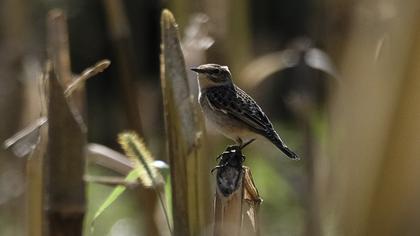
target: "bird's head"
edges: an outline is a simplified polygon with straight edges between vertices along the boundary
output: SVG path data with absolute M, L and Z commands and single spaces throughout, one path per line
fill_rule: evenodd
M 228 67 L 227 66 L 223 66 L 216 64 L 204 64 L 195 68 L 191 68 L 191 70 L 197 73 L 199 82 L 201 88 L 212 87 L 210 86 L 228 85 L 232 84 L 231 75 L 231 74 Z

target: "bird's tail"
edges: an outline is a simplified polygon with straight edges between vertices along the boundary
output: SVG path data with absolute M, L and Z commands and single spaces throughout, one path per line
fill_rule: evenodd
M 273 144 L 281 150 L 285 155 L 291 159 L 295 160 L 299 160 L 300 159 L 297 154 L 287 147 L 283 141 L 276 135 L 278 137 L 276 137 L 271 140 Z

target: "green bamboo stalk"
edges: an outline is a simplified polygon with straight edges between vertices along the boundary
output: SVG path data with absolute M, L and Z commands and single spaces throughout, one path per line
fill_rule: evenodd
M 170 11 L 164 10 L 161 17 L 161 35 L 162 39 L 161 50 L 161 82 L 164 106 L 165 123 L 167 136 L 167 143 L 171 174 L 172 194 L 172 201 L 174 225 L 174 235 L 200 235 L 209 224 L 210 200 L 208 169 L 205 169 L 208 159 L 202 156 L 201 143 L 201 138 L 203 134 L 203 125 L 198 106 L 194 101 L 194 97 L 191 93 L 187 79 L 184 58 L 181 50 L 177 26 L 174 17 Z

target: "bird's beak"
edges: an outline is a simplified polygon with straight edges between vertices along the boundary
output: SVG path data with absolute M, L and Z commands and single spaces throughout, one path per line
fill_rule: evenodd
M 197 68 L 190 68 L 191 70 L 197 73 L 203 73 L 206 71 L 204 69 L 200 69 L 196 67 Z

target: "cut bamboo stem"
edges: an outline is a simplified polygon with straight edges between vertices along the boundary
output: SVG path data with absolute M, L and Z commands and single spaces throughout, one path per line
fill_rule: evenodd
M 228 148 L 222 155 L 220 159 L 219 166 L 217 167 L 216 180 L 217 184 L 215 202 L 215 217 L 214 236 L 225 236 L 229 235 L 233 236 L 240 235 L 242 220 L 243 186 L 243 176 L 244 172 L 242 167 L 243 159 L 244 158 L 238 149 Z
M 242 165 L 245 158 L 238 147 L 228 147 L 224 153 L 220 156 L 220 161 L 217 167 L 216 180 L 215 214 L 214 236 L 234 236 L 238 235 L 259 236 L 259 216 L 258 212 L 260 204 L 262 201 L 255 186 L 250 169 Z
M 48 118 L 49 122 L 48 131 L 49 140 L 47 157 L 44 162 L 45 174 L 44 178 L 45 182 L 44 199 L 46 207 L 47 228 L 43 235 L 81 235 L 85 208 L 85 188 L 83 178 L 85 157 L 84 152 L 86 141 L 86 129 L 79 114 L 68 104 L 64 95 L 64 91 L 56 77 L 54 71 L 51 71 L 49 80 L 50 90 L 48 113 Z

